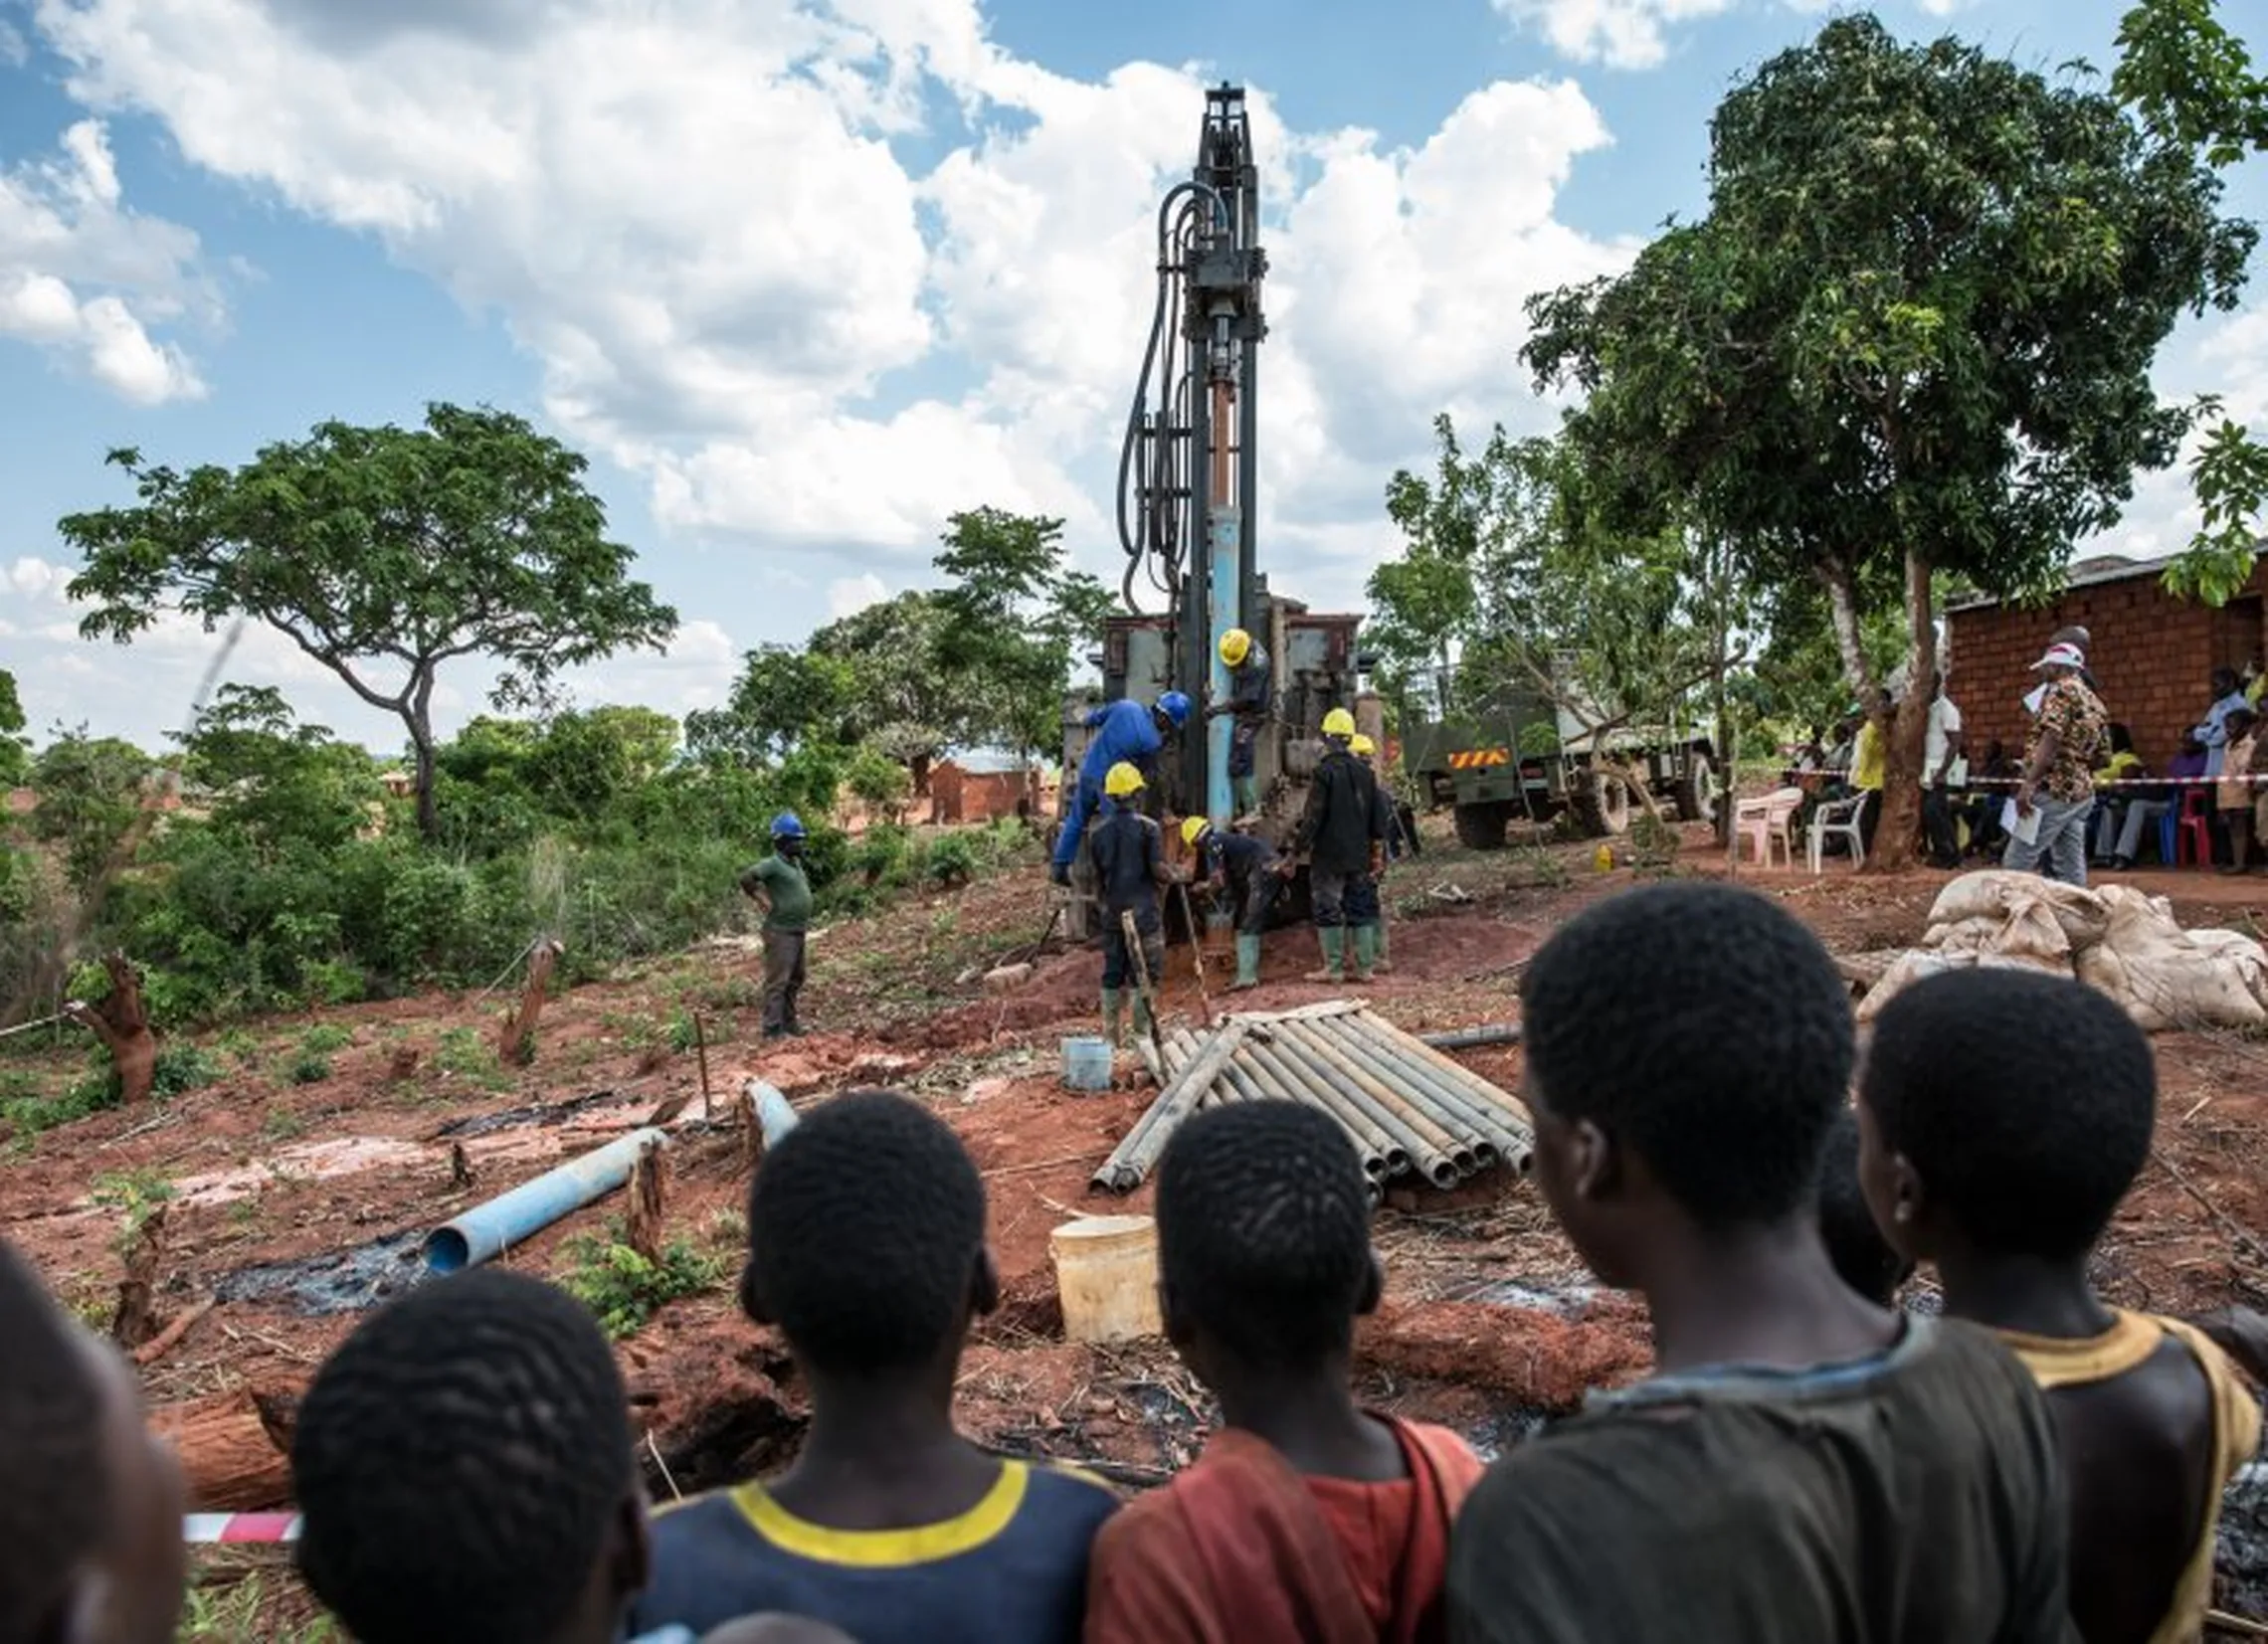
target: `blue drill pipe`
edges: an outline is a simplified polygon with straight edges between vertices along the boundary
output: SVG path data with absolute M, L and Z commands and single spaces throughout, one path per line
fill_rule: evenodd
M 625 1185 L 642 1150 L 666 1141 L 662 1130 L 647 1127 L 582 1156 L 473 1208 L 429 1233 L 423 1244 L 428 1271 L 445 1274 L 485 1263 L 522 1239 Z
M 1211 510 L 1210 527 L 1211 698 L 1216 703 L 1228 700 L 1231 673 L 1220 657 L 1220 641 L 1229 630 L 1242 627 L 1245 614 L 1240 610 L 1240 508 L 1218 504 Z M 1232 785 L 1228 773 L 1230 742 L 1234 727 L 1233 715 L 1223 715 L 1208 724 L 1208 746 L 1206 811 L 1212 825 L 1226 830 L 1233 817 Z M 1226 439 L 1226 431 L 1216 431 L 1216 439 Z

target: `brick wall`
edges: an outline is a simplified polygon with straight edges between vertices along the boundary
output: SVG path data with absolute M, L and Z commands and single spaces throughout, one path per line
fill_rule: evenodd
M 2209 676 L 2217 665 L 2238 668 L 2263 656 L 2263 592 L 2268 589 L 2268 574 L 2258 568 L 2245 594 L 2218 611 L 2174 599 L 2162 590 L 2156 572 L 2074 588 L 2047 609 L 1985 607 L 1953 612 L 1948 619 L 1953 674 L 1949 693 L 1964 715 L 1968 748 L 1981 765 L 1988 742 L 2000 738 L 2011 758 L 2018 757 L 2028 726 L 2020 700 L 2038 682 L 2031 670 L 2054 631 L 2073 624 L 2088 628 L 2093 642 L 2088 660 L 2112 719 L 2128 725 L 2143 761 L 2157 771 L 2178 751 L 2181 732 L 2201 720 L 2210 703 Z
M 1042 815 L 1040 777 L 1038 771 L 1010 772 L 968 772 L 949 762 L 934 768 L 931 777 L 932 822 L 941 824 L 978 823 L 1016 815 L 1020 799 L 1029 802 L 1035 815 Z

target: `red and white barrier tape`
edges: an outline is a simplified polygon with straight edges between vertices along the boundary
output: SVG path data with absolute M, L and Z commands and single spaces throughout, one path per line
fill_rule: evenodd
M 238 1514 L 193 1514 L 186 1517 L 184 1523 L 184 1541 L 191 1545 L 280 1545 L 296 1542 L 302 1533 L 299 1515 L 288 1513 L 242 1513 Z

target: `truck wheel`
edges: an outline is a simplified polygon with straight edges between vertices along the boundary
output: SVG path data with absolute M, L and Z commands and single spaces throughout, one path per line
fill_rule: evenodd
M 1716 773 L 1713 760 L 1704 754 L 1696 752 L 1689 755 L 1684 776 L 1678 787 L 1676 797 L 1681 818 L 1688 822 L 1707 822 L 1712 823 L 1721 841 L 1724 836 L 1726 816 L 1723 790 Z
M 1505 847 L 1510 807 L 1502 802 L 1460 804 L 1453 809 L 1455 831 L 1460 844 L 1474 850 L 1493 850 Z
M 1597 838 L 1620 835 L 1627 831 L 1630 822 L 1630 796 L 1622 780 L 1602 773 L 1584 772 L 1570 791 L 1570 808 L 1583 836 Z

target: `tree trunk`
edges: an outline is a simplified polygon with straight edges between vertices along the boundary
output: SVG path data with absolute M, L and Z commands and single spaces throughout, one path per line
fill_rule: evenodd
M 431 674 L 421 672 L 413 680 L 404 702 L 403 716 L 411 737 L 414 752 L 417 822 L 421 838 L 431 843 L 439 836 L 438 809 L 435 792 L 436 748 L 431 719 L 431 700 L 435 681 Z
M 1904 699 L 1896 704 L 1891 721 L 1878 729 L 1886 739 L 1883 808 L 1868 865 L 1885 873 L 1910 869 L 1915 862 L 1920 816 L 1920 782 L 1929 714 L 1936 695 L 1937 674 L 1931 564 L 1925 556 L 1911 549 L 1906 556 L 1906 612 L 1910 628 L 1909 684 Z
M 1838 560 L 1822 562 L 1817 573 L 1828 597 L 1831 621 L 1846 681 L 1861 704 L 1868 702 L 1874 694 L 1875 683 L 1864 647 L 1853 570 Z

